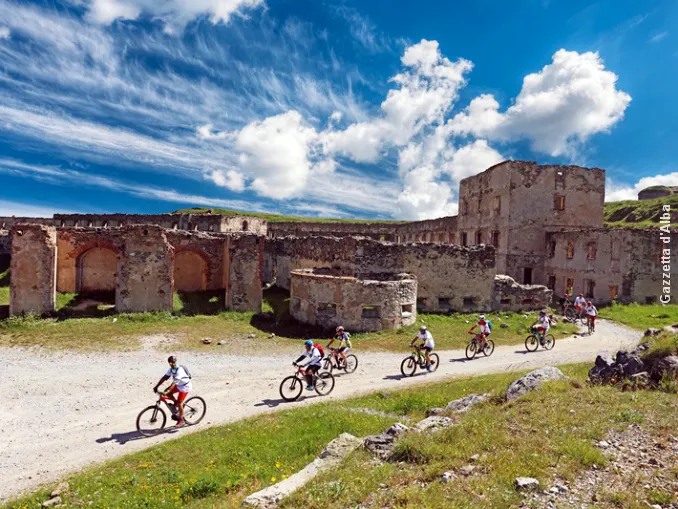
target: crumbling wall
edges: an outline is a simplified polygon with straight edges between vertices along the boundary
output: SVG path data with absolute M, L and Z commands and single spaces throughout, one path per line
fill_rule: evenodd
M 546 308 L 551 304 L 552 300 L 553 291 L 542 285 L 524 285 L 516 283 L 514 279 L 509 276 L 503 275 L 497 275 L 494 279 L 493 299 L 492 310 L 513 311 L 533 310 Z
M 405 243 L 420 242 L 440 244 L 451 244 L 458 243 L 456 236 L 457 228 L 458 230 L 457 216 L 450 216 L 437 219 L 418 221 L 398 225 L 396 228 L 396 244 Z
M 615 299 L 621 302 L 656 302 L 662 294 L 664 276 L 663 275 L 662 249 L 667 246 L 661 242 L 658 229 L 611 229 L 601 228 L 576 231 L 556 231 L 547 233 L 547 241 L 553 245 L 553 255 L 548 258 L 546 270 L 554 284 L 555 295 L 562 295 L 567 289 L 567 281 L 572 280 L 575 294 L 583 293 L 601 303 L 609 302 Z M 670 267 L 678 267 L 678 250 L 672 249 L 668 258 Z M 673 283 L 672 303 L 678 299 L 678 294 Z M 593 287 L 590 293 L 592 281 Z
M 163 229 L 155 226 L 137 226 L 126 228 L 123 233 L 124 251 L 119 259 L 116 295 L 116 311 L 121 312 L 168 311 L 173 310 L 173 264 L 174 250 L 168 241 Z
M 494 248 L 479 245 L 467 249 L 452 245 L 404 244 L 381 243 L 370 239 L 351 237 L 341 239 L 330 237 L 288 237 L 268 240 L 267 245 L 270 254 L 271 264 L 275 264 L 277 275 L 276 284 L 283 288 L 290 289 L 290 272 L 299 269 L 326 268 L 341 269 L 357 275 L 387 271 L 411 273 L 417 277 L 418 291 L 417 307 L 421 311 L 436 312 L 487 309 L 491 306 L 494 277 L 496 273 Z
M 12 251 L 10 291 L 10 315 L 17 315 L 31 313 L 40 315 L 55 311 L 56 293 L 56 254 L 57 246 L 55 229 L 49 226 L 30 224 L 15 224 L 11 233 L 11 247 Z
M 0 272 L 4 272 L 8 268 L 10 263 L 11 245 L 11 241 L 10 230 L 0 229 Z
M 396 241 L 396 235 L 397 223 L 381 223 L 377 222 L 371 223 L 343 223 L 301 222 L 273 222 L 268 224 L 268 235 L 273 238 L 289 236 L 295 236 L 299 237 L 308 236 L 327 236 L 340 237 L 363 236 L 372 238 L 376 240 L 389 241 Z
M 229 279 L 226 294 L 226 308 L 238 311 L 247 311 L 260 312 L 262 301 L 262 288 L 264 245 L 264 238 L 255 234 L 232 235 L 225 244 L 228 254 L 227 260 Z
M 188 292 L 202 290 L 212 290 L 225 289 L 227 284 L 224 275 L 224 243 L 227 235 L 172 230 L 165 232 L 168 240 L 175 251 L 175 264 L 174 268 L 175 290 Z
M 386 329 L 395 329 L 416 323 L 416 308 L 417 280 L 410 274 L 366 274 L 359 278 L 347 275 L 342 270 L 324 269 L 301 269 L 291 273 L 291 289 L 290 312 L 293 317 L 301 322 L 328 328 L 333 328 L 342 324 L 348 331 L 357 332 L 376 331 Z
M 266 236 L 268 229 L 268 224 L 266 219 L 249 216 L 223 216 L 221 230 L 223 232 L 249 232 Z

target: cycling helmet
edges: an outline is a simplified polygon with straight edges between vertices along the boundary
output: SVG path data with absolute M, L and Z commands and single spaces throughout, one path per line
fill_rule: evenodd
M 540 315 L 546 315 L 546 311 L 542 310 L 541 312 L 540 310 Z
M 587 305 L 592 305 L 592 301 L 587 301 Z
M 486 315 L 482 314 L 480 315 L 479 316 L 479 320 L 483 321 L 485 320 L 485 316 Z
M 339 332 L 344 330 L 344 327 L 343 326 L 339 326 L 336 328 L 336 332 Z
M 584 297 L 584 295 L 585 294 L 581 293 L 580 292 L 579 297 Z
M 177 361 L 177 360 L 176 356 L 171 356 L 167 359 L 168 361 L 168 363 L 176 363 Z
M 309 339 L 305 341 L 305 346 L 313 346 L 313 341 Z
M 426 331 L 427 329 L 428 328 L 424 325 L 423 324 L 420 328 L 420 331 Z

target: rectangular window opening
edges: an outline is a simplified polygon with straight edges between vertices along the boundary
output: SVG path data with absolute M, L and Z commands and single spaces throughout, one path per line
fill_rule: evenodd
M 452 308 L 451 297 L 438 297 L 438 307 L 441 311 L 446 312 L 448 312 L 452 310 Z
M 547 287 L 552 290 L 555 290 L 556 280 L 556 276 L 554 275 L 549 275 L 548 278 L 548 283 Z
M 337 311 L 336 308 L 336 304 L 330 303 L 320 303 L 317 308 L 317 316 L 330 317 L 336 316 Z
M 482 244 L 482 233 L 481 231 L 477 231 L 475 237 L 475 244 L 479 245 Z
M 524 270 L 523 280 L 523 284 L 528 285 L 532 285 L 533 268 L 529 267 L 525 267 Z
M 381 318 L 381 306 L 363 306 L 362 309 L 362 318 Z
M 648 304 L 653 304 L 657 303 L 657 297 L 655 296 L 646 296 L 645 299 L 645 303 Z
M 586 291 L 585 296 L 587 298 L 594 298 L 595 288 L 595 281 L 593 280 L 586 280 L 585 287 Z
M 462 242 L 462 246 L 467 246 L 468 242 L 468 235 L 465 231 L 464 233 L 463 231 L 461 240 Z
M 561 211 L 565 210 L 565 196 L 560 195 L 556 195 L 554 198 L 554 210 Z
M 466 308 L 473 308 L 477 307 L 478 303 L 479 303 L 480 299 L 479 297 L 464 297 L 463 300 L 463 307 Z
M 611 285 L 610 287 L 609 285 L 610 300 L 614 300 L 617 299 L 618 295 L 618 286 L 616 285 Z
M 423 297 L 419 297 L 421 298 L 417 298 L 416 305 L 418 311 L 421 311 L 428 308 L 428 299 Z
M 500 247 L 499 246 L 500 240 L 500 232 L 498 231 L 494 231 L 492 235 L 492 245 L 496 248 Z
M 501 298 L 500 303 L 502 305 L 510 305 L 512 304 L 512 300 L 513 299 L 509 298 L 504 297 L 506 298 Z
M 414 304 L 404 304 L 406 305 L 402 305 L 401 312 L 401 316 L 404 317 L 411 317 L 413 313 L 414 309 Z

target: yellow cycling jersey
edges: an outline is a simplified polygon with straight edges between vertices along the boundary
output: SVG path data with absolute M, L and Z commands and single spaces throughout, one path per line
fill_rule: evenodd
M 339 341 L 339 348 L 341 348 L 346 347 L 351 348 L 351 344 L 350 339 L 347 333 L 341 333 L 343 334 L 339 334 L 335 335 L 335 339 Z

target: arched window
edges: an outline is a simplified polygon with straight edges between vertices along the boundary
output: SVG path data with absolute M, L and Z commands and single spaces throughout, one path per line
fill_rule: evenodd
M 248 221 L 246 220 L 244 220 L 242 224 L 242 231 L 248 231 Z
M 574 248 L 574 244 L 570 241 L 568 241 L 567 248 L 567 257 L 568 259 L 572 259 L 574 257 L 574 253 L 575 249 Z

